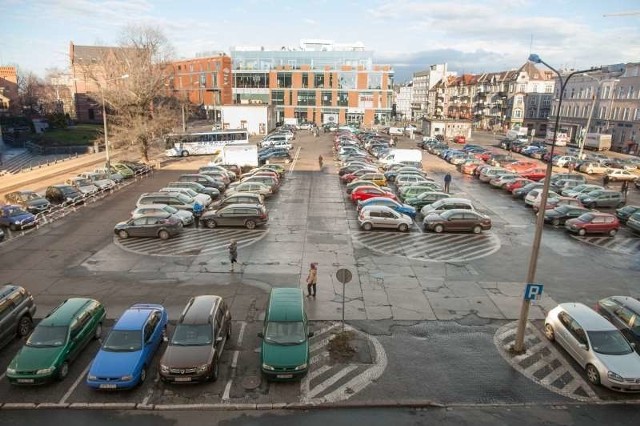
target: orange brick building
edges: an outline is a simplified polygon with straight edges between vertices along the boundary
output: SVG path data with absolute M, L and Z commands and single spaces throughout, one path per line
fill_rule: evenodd
M 0 66 L 0 113 L 6 113 L 18 106 L 18 95 L 17 72 L 16 67 L 10 66 Z

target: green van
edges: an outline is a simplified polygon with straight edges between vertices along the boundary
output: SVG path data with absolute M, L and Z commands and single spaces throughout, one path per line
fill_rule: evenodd
M 293 380 L 301 378 L 307 373 L 309 365 L 309 337 L 313 337 L 313 332 L 309 332 L 307 317 L 304 309 L 303 294 L 302 290 L 298 288 L 273 288 L 268 301 L 264 322 L 263 331 L 257 334 L 262 338 L 261 353 L 261 370 L 268 380 Z

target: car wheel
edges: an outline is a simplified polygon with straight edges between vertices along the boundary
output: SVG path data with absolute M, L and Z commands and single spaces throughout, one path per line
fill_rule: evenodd
M 11 225 L 10 223 L 9 229 L 12 231 L 16 231 L 18 230 L 18 226 L 17 225 L 12 223 Z
M 583 228 L 582 228 L 578 230 L 578 235 L 582 236 L 586 235 L 586 230 Z
M 560 224 L 560 220 L 556 218 L 552 220 L 552 225 L 555 226 L 559 226 Z
M 444 227 L 441 225 L 436 225 L 433 230 L 434 230 L 434 232 L 438 233 L 442 233 L 444 231 Z
M 62 364 L 59 368 L 57 378 L 61 381 L 66 378 L 69 372 L 69 365 L 67 361 L 66 361 L 62 363 Z
M 165 230 L 160 230 L 158 234 L 159 238 L 163 240 L 166 240 L 170 238 L 170 236 L 169 232 Z
M 482 227 L 479 225 L 477 225 L 473 227 L 472 232 L 475 234 L 480 234 L 482 231 Z
M 370 231 L 372 228 L 372 224 L 370 223 L 365 223 L 362 225 L 362 229 L 366 231 Z
M 544 331 L 545 336 L 549 341 L 553 341 L 555 340 L 555 336 L 553 327 L 549 324 L 545 324 Z
M 122 239 L 127 239 L 129 236 L 128 232 L 124 230 L 120 230 L 118 233 L 118 236 Z
M 608 233 L 608 234 L 610 237 L 614 237 L 617 233 L 617 229 L 611 229 Z
M 217 227 L 217 223 L 213 220 L 207 220 L 206 219 L 205 224 L 207 227 L 212 229 Z
M 407 232 L 408 230 L 408 225 L 403 223 L 398 226 L 398 230 L 401 232 Z
M 140 374 L 140 378 L 138 384 L 139 385 L 141 385 L 145 382 L 147 374 L 147 370 L 146 366 L 143 366 L 141 371 Z
M 246 228 L 249 229 L 254 229 L 256 227 L 256 223 L 254 221 L 250 220 L 248 220 L 245 224 Z
M 181 152 L 181 156 L 184 157 L 185 157 L 189 156 L 189 152 L 185 150 Z
M 19 337 L 24 337 L 28 335 L 31 330 L 33 326 L 33 322 L 31 318 L 30 317 L 25 315 L 20 320 L 18 324 L 17 331 L 18 338 Z
M 590 383 L 594 385 L 599 385 L 600 383 L 600 376 L 598 371 L 592 364 L 588 364 L 586 367 L 587 378 Z
M 100 339 L 100 338 L 102 334 L 102 323 L 99 323 L 96 328 L 94 335 L 94 339 L 96 340 Z
M 211 377 L 211 381 L 217 381 L 217 380 L 219 376 L 219 363 L 218 359 L 215 359 L 213 363 Z

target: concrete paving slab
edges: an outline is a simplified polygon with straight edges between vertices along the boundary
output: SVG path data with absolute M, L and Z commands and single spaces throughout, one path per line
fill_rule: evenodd
M 395 289 L 388 291 L 388 298 L 391 305 L 394 320 L 435 320 L 436 316 L 431 307 L 428 301 L 424 296 L 421 291 L 412 289 Z
M 430 295 L 427 300 L 437 320 L 446 321 L 460 319 L 471 313 L 472 309 L 468 300 L 464 298 L 440 296 L 441 295 Z
M 481 297 L 486 296 L 485 290 L 479 286 L 476 282 L 472 281 L 446 281 L 446 287 L 451 290 L 453 294 L 457 297 Z
M 504 318 L 499 308 L 496 306 L 494 302 L 490 297 L 485 295 L 480 297 L 468 297 L 467 300 L 469 304 L 469 308 L 476 313 L 478 317 L 489 319 L 502 319 Z

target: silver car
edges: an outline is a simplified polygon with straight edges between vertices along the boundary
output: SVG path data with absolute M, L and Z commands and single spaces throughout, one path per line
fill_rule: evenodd
M 137 217 L 147 215 L 161 215 L 167 213 L 171 214 L 181 221 L 184 226 L 191 225 L 194 221 L 194 217 L 192 212 L 186 210 L 178 209 L 174 207 L 168 205 L 162 204 L 149 204 L 137 208 L 132 211 L 131 214 L 132 217 Z
M 391 207 L 380 205 L 370 205 L 370 206 L 363 207 L 358 216 L 358 220 L 361 228 L 366 231 L 369 231 L 374 228 L 379 228 L 396 229 L 402 232 L 407 232 L 413 223 L 412 219 L 407 215 L 394 211 Z
M 621 332 L 602 316 L 590 308 L 580 303 L 565 303 L 559 305 L 550 311 L 545 320 L 545 335 L 551 341 L 556 341 L 586 370 L 587 378 L 593 385 L 601 385 L 616 391 L 629 392 L 640 392 L 640 357 Z

